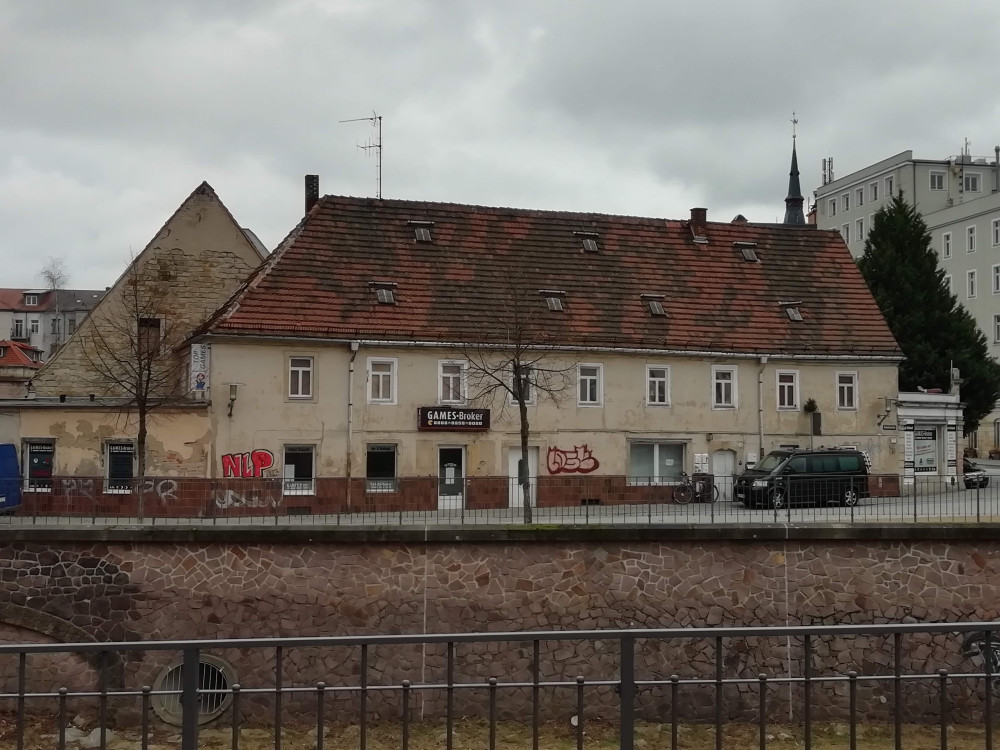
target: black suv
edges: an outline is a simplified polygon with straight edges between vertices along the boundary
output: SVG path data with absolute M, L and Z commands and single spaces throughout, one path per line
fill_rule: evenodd
M 824 505 L 834 503 L 850 507 L 856 505 L 860 498 L 868 497 L 868 478 L 871 466 L 869 457 L 865 452 L 852 448 L 794 449 L 772 451 L 755 466 L 736 478 L 734 487 L 735 499 L 750 508 L 758 507 L 783 508 L 792 505 Z

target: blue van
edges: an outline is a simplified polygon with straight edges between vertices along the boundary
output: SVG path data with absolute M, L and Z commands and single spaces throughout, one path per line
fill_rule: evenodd
M 17 448 L 13 443 L 0 444 L 0 513 L 6 513 L 14 511 L 20 506 L 22 501 L 21 488 L 21 478 L 18 463 L 18 455 Z

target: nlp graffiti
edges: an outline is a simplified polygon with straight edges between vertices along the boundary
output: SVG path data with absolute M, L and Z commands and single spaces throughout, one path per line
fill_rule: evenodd
M 592 472 L 600 466 L 599 462 L 593 455 L 587 444 L 576 446 L 571 450 L 563 450 L 553 447 L 549 448 L 547 454 L 547 466 L 550 474 L 569 473 L 579 473 L 583 474 Z
M 225 454 L 221 456 L 222 466 L 222 474 L 224 478 L 239 477 L 263 477 L 265 471 L 274 466 L 274 455 L 268 450 L 259 449 L 247 453 Z

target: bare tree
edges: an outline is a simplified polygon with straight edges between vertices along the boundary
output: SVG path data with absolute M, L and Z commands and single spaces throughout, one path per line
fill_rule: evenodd
M 118 286 L 90 316 L 86 328 L 81 331 L 81 347 L 90 385 L 103 394 L 120 400 L 125 416 L 135 414 L 137 422 L 136 447 L 138 478 L 146 475 L 146 446 L 149 416 L 161 407 L 179 402 L 184 395 L 185 361 L 176 347 L 183 342 L 186 333 L 176 320 L 164 314 L 168 305 L 169 287 L 153 275 L 145 275 L 134 260 Z
M 61 303 L 59 292 L 64 289 L 68 281 L 68 273 L 65 266 L 65 260 L 61 257 L 50 256 L 40 274 L 42 280 L 48 289 L 53 292 L 55 304 L 54 314 L 56 322 L 52 332 L 54 334 L 51 354 L 61 343 L 62 334 Z
M 546 400 L 555 404 L 572 383 L 571 373 L 575 371 L 576 362 L 567 362 L 565 352 L 559 352 L 543 332 L 545 328 L 541 319 L 547 312 L 546 300 L 530 286 L 517 270 L 497 277 L 493 287 L 501 292 L 492 326 L 482 332 L 478 341 L 460 346 L 461 354 L 468 362 L 468 380 L 470 400 L 484 405 L 493 404 L 500 399 L 499 413 L 505 415 L 509 406 L 517 406 L 520 432 L 520 460 L 518 466 L 518 484 L 522 493 L 524 523 L 531 523 L 533 518 L 528 447 L 530 430 L 528 406 Z M 562 301 L 559 292 L 553 292 L 556 304 L 561 307 Z

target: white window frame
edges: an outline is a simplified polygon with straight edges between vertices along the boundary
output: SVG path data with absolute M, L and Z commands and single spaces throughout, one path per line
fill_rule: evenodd
M 671 402 L 671 394 L 670 390 L 671 386 L 670 368 L 668 365 L 656 364 L 646 364 L 646 406 L 670 406 Z M 663 383 L 664 401 L 657 401 L 651 400 L 651 391 L 654 383 L 658 384 Z M 662 378 L 654 378 L 652 374 L 652 370 L 661 370 L 665 373 Z
M 993 318 L 994 328 L 994 343 L 1000 343 L 1000 314 L 994 314 Z
M 929 191 L 944 191 L 946 182 L 946 172 L 935 170 L 929 171 Z M 939 178 L 939 186 L 935 186 L 935 178 Z
M 857 241 L 862 241 L 864 237 L 864 218 L 862 217 L 855 220 L 855 232 L 857 236 Z
M 368 404 L 395 405 L 397 401 L 398 358 L 384 357 L 369 357 L 367 361 L 367 380 L 366 384 L 367 400 Z M 373 396 L 373 388 L 374 382 L 373 365 L 384 365 L 389 364 L 388 380 L 389 396 L 381 395 L 381 387 L 379 397 Z M 380 381 L 387 376 L 380 372 L 378 376 Z
M 942 257 L 947 259 L 952 257 L 952 232 L 946 232 L 942 234 Z
M 38 306 L 38 295 L 31 294 L 25 295 L 24 302 L 25 306 L 35 307 Z
M 55 452 L 56 446 L 54 441 L 49 439 L 33 439 L 29 438 L 22 441 L 22 486 L 23 492 L 44 493 L 51 493 L 55 474 Z M 42 445 L 51 446 L 52 464 L 52 470 L 49 479 L 32 480 L 29 478 L 30 468 L 31 445 Z M 32 481 L 49 482 L 48 486 L 31 486 Z
M 972 253 L 976 252 L 976 225 L 971 225 L 966 227 L 966 253 Z
M 980 193 L 982 188 L 982 176 L 980 172 L 963 172 L 963 193 Z M 970 184 L 975 184 L 974 188 L 969 187 Z
M 944 282 L 949 293 L 954 293 L 953 288 L 953 278 L 951 274 L 946 274 L 943 279 Z
M 711 384 L 711 401 L 713 410 L 728 410 L 737 409 L 739 401 L 738 394 L 738 368 L 731 365 L 712 365 L 711 371 L 712 375 Z M 717 386 L 719 382 L 728 382 L 730 390 L 730 402 L 717 401 L 716 397 L 717 391 Z M 731 378 L 727 381 L 718 381 L 717 375 L 723 372 L 727 372 L 731 374 Z
M 977 273 L 975 269 L 971 269 L 966 273 L 967 279 L 966 289 L 967 295 L 967 299 L 975 299 L 977 296 Z
M 110 475 L 111 461 L 111 446 L 117 446 L 126 445 L 131 448 L 132 458 L 132 481 L 136 479 L 137 465 L 136 446 L 134 442 L 129 440 L 110 440 L 104 443 L 104 460 L 105 464 L 104 473 L 104 494 L 131 494 L 132 490 L 131 483 L 129 487 L 110 488 L 111 479 Z
M 40 331 L 40 319 L 30 319 L 29 326 L 29 334 L 38 334 Z
M 1000 218 L 992 220 L 991 224 L 992 230 L 992 245 L 995 247 L 1000 246 Z
M 857 209 L 864 205 L 864 188 L 865 187 L 861 186 L 855 189 L 855 203 Z
M 1000 264 L 994 264 L 992 267 L 992 293 L 996 295 L 996 294 L 1000 294 Z
M 288 398 L 295 400 L 309 400 L 314 398 L 314 386 L 315 382 L 314 363 L 314 358 L 310 356 L 289 355 L 288 360 Z M 302 386 L 302 373 L 308 373 L 309 386 L 308 392 L 304 392 Z M 296 366 L 293 364 L 296 360 L 308 360 L 308 367 Z M 297 393 L 293 387 L 293 383 L 297 383 Z
M 281 453 L 282 467 L 281 471 L 282 491 L 283 496 L 310 496 L 316 494 L 317 462 L 316 445 L 291 443 L 282 445 Z M 284 471 L 286 454 L 289 448 L 296 449 L 295 452 L 307 452 L 302 449 L 307 449 L 311 456 L 311 477 L 308 481 L 285 477 Z
M 837 200 L 835 197 L 829 199 L 828 205 L 829 211 L 829 216 L 833 217 L 837 215 Z
M 846 223 L 842 225 L 841 230 L 842 237 L 846 244 L 851 242 L 850 235 L 850 223 Z
M 857 371 L 837 371 L 835 375 L 836 403 L 838 411 L 858 411 L 859 396 L 859 375 Z M 848 389 L 851 396 L 851 405 L 845 405 L 845 400 L 843 396 L 846 391 Z M 848 384 L 842 384 L 841 379 L 846 377 L 851 379 Z
M 681 479 L 669 477 L 662 477 L 658 475 L 658 471 L 660 463 L 660 454 L 661 446 L 681 446 L 681 472 L 684 471 L 688 455 L 689 445 L 686 441 L 665 439 L 661 440 L 651 439 L 643 439 L 639 440 L 628 441 L 628 447 L 629 455 L 625 458 L 631 466 L 631 452 L 633 447 L 637 445 L 653 445 L 653 461 L 654 475 L 649 478 L 628 476 L 628 484 L 632 486 L 672 486 L 681 484 Z
M 439 404 L 463 404 L 467 403 L 467 384 L 468 362 L 464 360 L 455 360 L 439 360 L 438 365 L 438 375 L 437 379 L 438 391 L 437 396 Z M 459 366 L 459 397 L 456 399 L 446 399 L 445 396 L 444 380 L 445 376 L 444 369 L 447 366 Z
M 778 411 L 797 411 L 799 408 L 799 371 L 795 370 L 777 370 L 775 374 L 776 392 L 776 407 Z M 787 378 L 790 377 L 791 383 L 781 381 L 783 377 Z M 789 394 L 791 397 L 791 403 L 787 403 Z M 782 403 L 783 399 L 786 403 Z
M 20 318 L 15 318 L 13 322 L 12 335 L 15 338 L 24 338 L 24 319 Z
M 880 182 L 876 181 L 869 184 L 869 190 L 870 202 L 874 202 L 879 200 L 879 183 Z
M 841 195 L 842 205 L 842 211 L 846 213 L 850 210 L 850 192 L 848 191 Z
M 892 200 L 894 189 L 894 175 L 888 175 L 883 178 L 884 192 L 886 197 Z
M 577 386 L 578 406 L 583 407 L 598 407 L 603 406 L 603 365 L 599 363 L 580 363 L 577 368 Z M 596 368 L 596 375 L 592 376 L 585 376 L 588 382 L 594 381 L 594 389 L 595 400 L 584 400 L 582 390 L 585 378 L 582 372 L 583 368 Z

